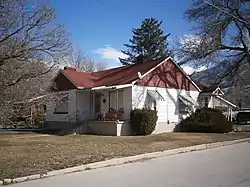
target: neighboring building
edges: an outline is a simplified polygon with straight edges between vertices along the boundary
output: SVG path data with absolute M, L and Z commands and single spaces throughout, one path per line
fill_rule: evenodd
M 228 120 L 232 121 L 233 108 L 234 109 L 236 109 L 236 105 L 235 105 L 224 98 L 223 98 L 225 95 L 223 91 L 218 87 L 207 87 L 199 83 L 197 85 L 199 86 L 202 91 L 201 91 L 199 96 L 198 98 L 198 102 L 201 108 L 202 107 L 206 107 L 213 108 L 221 110 L 228 119 Z
M 131 134 L 129 122 L 131 110 L 135 108 L 149 108 L 158 110 L 158 119 L 156 129 L 154 133 L 173 131 L 177 123 L 188 115 L 197 108 L 204 106 L 213 107 L 217 106 L 216 101 L 224 104 L 229 112 L 234 105 L 222 98 L 223 94 L 220 95 L 221 90 L 219 88 L 210 92 L 206 92 L 204 87 L 198 86 L 170 57 L 162 61 L 157 60 L 143 63 L 95 72 L 79 72 L 75 69 L 70 67 L 65 67 L 64 70 L 60 70 L 58 74 L 53 81 L 52 90 L 57 91 L 64 92 L 68 95 L 62 98 L 62 101 L 54 108 L 47 108 L 46 115 L 46 121 L 57 128 L 68 128 L 74 126 L 74 131 L 85 133 L 91 133 L 113 135 L 126 135 Z M 213 102 L 210 105 L 211 97 Z

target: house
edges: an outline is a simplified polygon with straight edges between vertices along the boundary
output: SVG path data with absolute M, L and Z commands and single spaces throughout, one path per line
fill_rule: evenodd
M 167 132 L 173 131 L 177 123 L 196 109 L 202 106 L 214 107 L 221 106 L 225 106 L 229 112 L 235 106 L 223 98 L 223 93 L 220 89 L 210 90 L 205 86 L 197 85 L 170 57 L 163 60 L 156 60 L 133 65 L 120 67 L 96 72 L 79 72 L 75 69 L 70 67 L 66 67 L 57 74 L 53 81 L 52 90 L 67 93 L 56 106 L 55 108 L 51 108 L 47 107 L 46 116 L 46 121 L 55 128 L 68 129 L 75 127 L 74 131 L 81 133 L 88 133 L 112 135 L 128 135 L 132 133 L 129 122 L 131 110 L 137 108 L 149 108 L 158 110 L 158 119 L 156 128 L 154 133 Z
M 198 98 L 198 102 L 200 107 L 206 107 L 213 108 L 221 110 L 223 114 L 227 117 L 228 120 L 232 121 L 233 111 L 236 107 L 237 106 L 224 98 L 225 97 L 225 93 L 221 90 L 221 88 L 215 86 L 209 87 L 207 87 L 199 83 L 197 85 L 199 86 L 201 90 L 200 94 Z

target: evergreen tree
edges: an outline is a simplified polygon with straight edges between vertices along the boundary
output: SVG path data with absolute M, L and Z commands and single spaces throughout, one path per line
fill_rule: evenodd
M 124 65 L 128 65 L 138 63 L 140 63 L 142 58 L 145 60 L 149 61 L 150 60 L 163 59 L 169 56 L 171 52 L 166 48 L 168 48 L 167 37 L 171 34 L 164 35 L 163 31 L 160 27 L 163 21 L 159 21 L 155 18 L 148 18 L 144 20 L 143 20 L 141 25 L 140 28 L 132 29 L 133 35 L 132 39 L 129 40 L 130 44 L 124 44 L 124 46 L 128 49 L 124 50 L 121 51 L 129 57 L 125 59 L 120 58 L 120 62 Z

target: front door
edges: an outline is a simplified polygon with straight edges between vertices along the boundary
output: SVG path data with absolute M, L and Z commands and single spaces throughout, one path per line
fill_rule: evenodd
M 101 94 L 99 93 L 95 93 L 95 114 L 99 112 L 101 112 Z

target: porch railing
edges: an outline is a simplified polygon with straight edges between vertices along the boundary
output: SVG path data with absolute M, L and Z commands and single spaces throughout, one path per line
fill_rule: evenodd
M 123 118 L 123 112 L 124 114 L 123 108 L 121 108 L 118 110 L 111 108 L 107 111 L 105 110 L 98 112 L 96 112 L 96 114 L 97 120 L 106 121 L 113 121 L 122 120 Z

